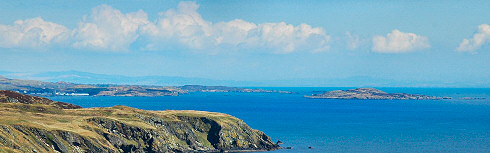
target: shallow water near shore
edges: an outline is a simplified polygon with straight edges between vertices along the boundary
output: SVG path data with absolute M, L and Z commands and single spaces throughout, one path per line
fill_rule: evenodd
M 286 149 L 273 152 L 434 152 L 490 152 L 490 89 L 460 88 L 378 88 L 387 92 L 398 92 L 452 97 L 455 99 L 447 100 L 345 100 L 321 99 L 309 99 L 302 96 L 323 91 L 346 88 L 265 88 L 277 90 L 293 91 L 293 94 L 269 93 L 192 93 L 179 96 L 157 97 L 91 97 L 79 96 L 47 97 L 54 100 L 71 103 L 85 107 L 108 107 L 116 105 L 123 105 L 148 110 L 198 110 L 227 113 L 243 120 L 253 128 L 263 131 L 275 141 L 282 140 L 282 147 L 294 147 L 290 150 Z M 461 100 L 462 97 L 478 97 L 487 99 L 467 100 Z M 310 145 L 314 149 L 307 149 Z

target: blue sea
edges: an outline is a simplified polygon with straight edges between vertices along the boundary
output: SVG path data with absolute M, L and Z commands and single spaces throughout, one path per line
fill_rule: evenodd
M 273 151 L 274 153 L 317 152 L 467 152 L 471 153 L 482 152 L 490 153 L 490 89 L 462 88 L 378 88 L 387 92 L 408 93 L 454 97 L 450 100 L 344 100 L 322 99 L 308 99 L 303 96 L 341 88 L 265 88 L 268 89 L 292 91 L 292 94 L 271 93 L 192 93 L 179 96 L 159 97 L 49 97 L 54 100 L 72 103 L 85 107 L 107 107 L 117 105 L 123 105 L 148 110 L 197 110 L 219 112 L 230 114 L 243 120 L 253 128 L 263 131 L 272 138 L 274 142 L 279 140 L 283 142 L 282 147 L 293 147 L 293 149 Z M 462 100 L 461 97 L 478 97 L 487 99 L 469 100 Z

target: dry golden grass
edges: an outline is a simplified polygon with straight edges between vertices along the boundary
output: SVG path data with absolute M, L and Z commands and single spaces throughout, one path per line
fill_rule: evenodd
M 88 119 L 96 117 L 102 117 L 111 119 L 142 128 L 155 129 L 155 127 L 148 124 L 136 117 L 136 115 L 157 116 L 167 121 L 180 121 L 177 116 L 198 117 L 207 117 L 212 119 L 225 126 L 231 124 L 235 124 L 242 121 L 230 115 L 219 113 L 200 111 L 187 110 L 179 111 L 174 110 L 158 111 L 147 111 L 124 106 L 119 106 L 100 108 L 67 109 L 61 109 L 47 105 L 37 105 L 5 103 L 6 104 L 0 104 L 0 125 L 21 125 L 49 130 L 61 130 L 68 131 L 91 137 L 98 137 L 99 135 L 82 127 L 95 127 L 87 122 Z M 38 109 L 42 107 L 42 111 Z

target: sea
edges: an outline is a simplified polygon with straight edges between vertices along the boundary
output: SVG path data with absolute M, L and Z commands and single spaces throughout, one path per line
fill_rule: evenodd
M 292 149 L 280 149 L 271 153 L 322 152 L 446 152 L 490 153 L 490 88 L 377 88 L 387 92 L 420 94 L 454 98 L 445 100 L 347 100 L 325 99 L 308 99 L 303 96 L 331 90 L 344 89 L 348 88 L 325 88 L 280 87 L 276 88 L 261 88 L 266 89 L 288 91 L 294 92 L 289 94 L 278 93 L 191 93 L 178 96 L 150 97 L 102 97 L 80 96 L 68 96 L 48 97 L 51 99 L 71 103 L 85 107 L 108 107 L 118 105 L 123 105 L 146 110 L 196 110 L 227 113 L 241 119 L 251 127 L 265 132 L 275 142 L 279 140 L 283 142 L 282 147 L 292 147 Z M 464 97 L 480 98 L 465 101 Z

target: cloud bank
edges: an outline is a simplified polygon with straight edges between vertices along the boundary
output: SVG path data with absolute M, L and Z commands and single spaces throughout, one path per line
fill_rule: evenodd
M 275 23 L 255 23 L 237 19 L 225 22 L 214 23 L 204 20 L 198 12 L 199 5 L 194 2 L 180 2 L 177 8 L 161 12 L 155 21 L 149 21 L 148 16 L 144 11 L 140 10 L 136 12 L 124 13 L 107 5 L 101 5 L 94 8 L 90 15 L 86 15 L 74 29 L 69 29 L 62 25 L 44 21 L 41 17 L 17 21 L 12 25 L 0 25 L 0 48 L 36 48 L 66 44 L 74 48 L 87 50 L 108 51 L 131 51 L 131 45 L 139 39 L 144 40 L 141 49 L 156 50 L 163 50 L 174 47 L 185 48 L 196 50 L 258 50 L 281 54 L 302 51 L 318 52 L 328 50 L 330 37 L 322 28 L 311 26 L 307 24 L 294 25 L 283 22 Z
M 373 43 L 372 49 L 374 52 L 387 53 L 401 53 L 410 52 L 416 50 L 428 48 L 430 47 L 430 45 L 427 37 L 417 35 L 413 33 L 408 33 L 402 32 L 396 29 L 386 35 L 386 37 L 382 36 L 377 36 L 373 37 L 372 41 Z
M 24 20 L 19 20 L 15 21 L 13 25 L 4 25 L 0 24 L 0 47 L 5 48 L 32 48 L 45 47 L 52 44 L 57 44 L 62 43 L 68 39 L 69 35 L 69 30 L 65 26 L 50 22 L 46 22 L 40 17 L 33 18 Z
M 473 38 L 463 39 L 463 41 L 462 41 L 457 49 L 457 51 L 466 52 L 474 52 L 474 51 L 479 49 L 485 44 L 489 43 L 490 41 L 490 26 L 487 24 L 482 24 L 478 26 L 478 32 L 473 35 Z
M 172 9 L 161 13 L 156 23 L 151 23 L 145 26 L 142 33 L 149 36 L 152 40 L 151 47 L 158 47 L 158 44 L 165 44 L 171 40 L 194 49 L 213 49 L 229 47 L 244 49 L 265 48 L 276 53 L 288 53 L 300 50 L 321 51 L 326 51 L 329 47 L 328 42 L 330 38 L 322 28 L 315 28 L 307 24 L 303 24 L 296 26 L 283 22 L 277 23 L 266 23 L 258 24 L 238 19 L 226 22 L 212 23 L 203 19 L 197 11 L 200 6 L 192 2 L 181 2 L 176 10 Z
M 74 38 L 73 46 L 79 48 L 86 48 L 100 50 L 120 51 L 124 51 L 128 49 L 130 44 L 134 42 L 139 36 L 139 31 L 140 27 L 149 23 L 146 12 L 141 11 L 124 14 L 118 10 L 106 5 L 102 5 L 93 9 L 91 16 L 85 17 L 83 21 L 79 23 L 78 28 L 73 30 L 73 40 Z

